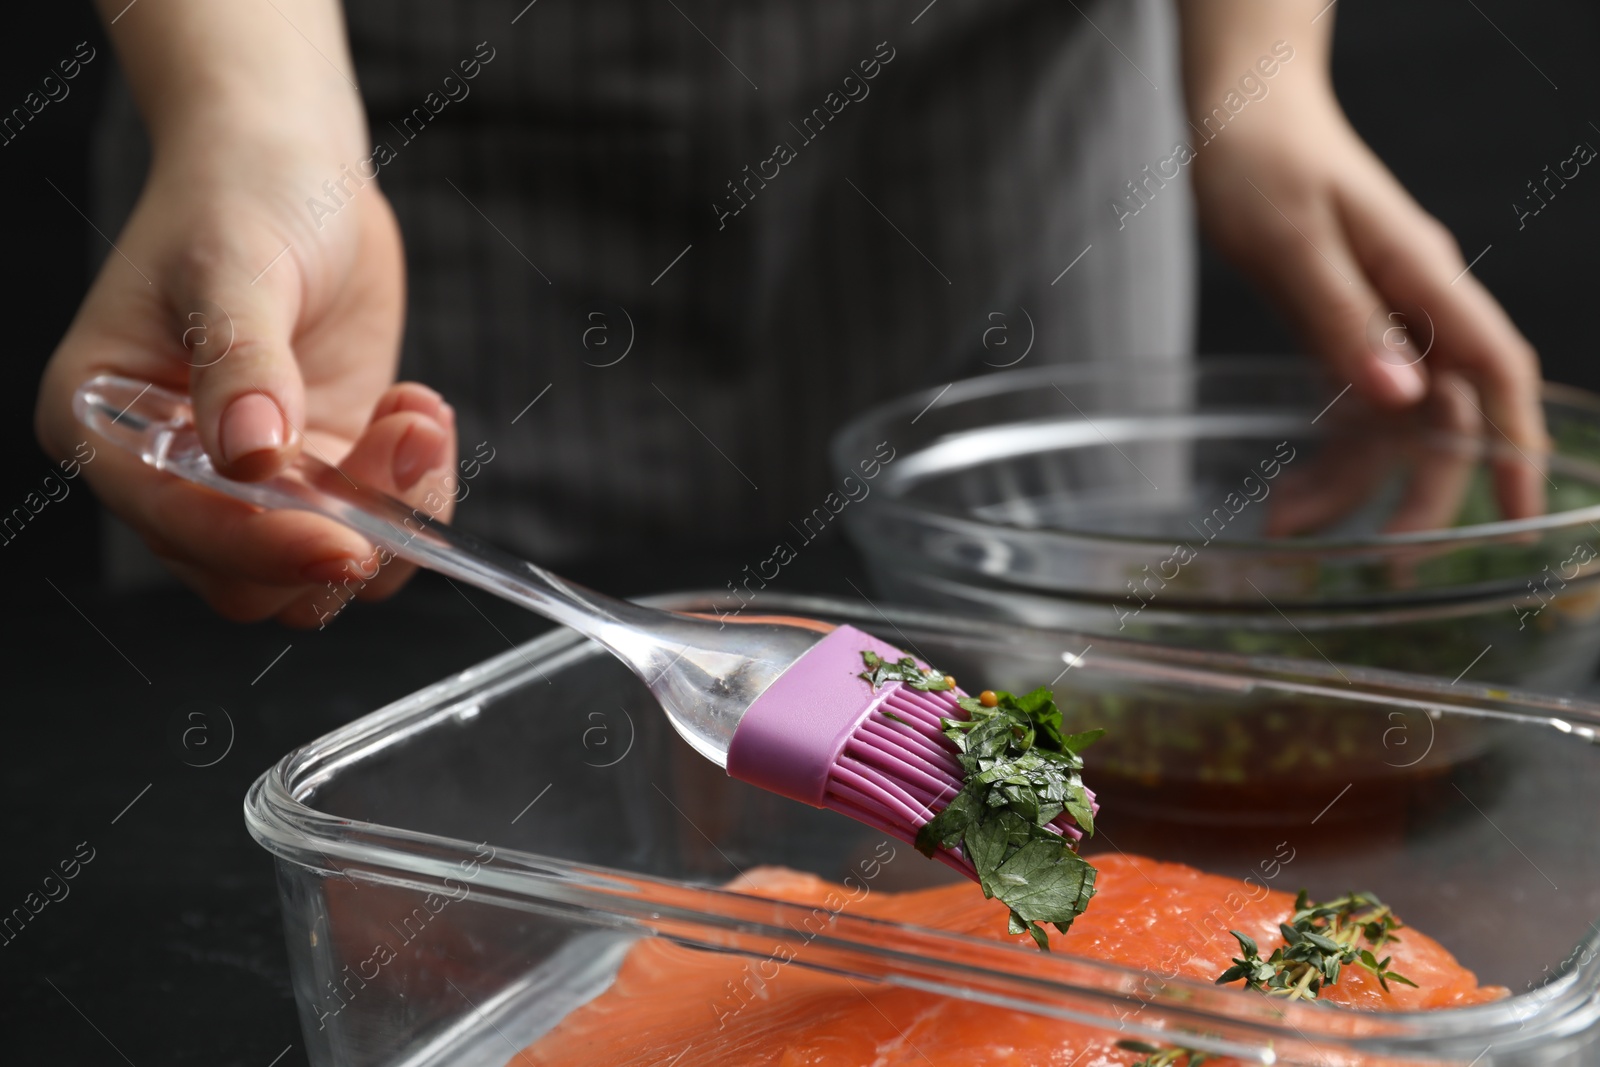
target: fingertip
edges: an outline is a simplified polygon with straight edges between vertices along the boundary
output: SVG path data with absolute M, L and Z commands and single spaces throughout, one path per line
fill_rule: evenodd
M 392 471 L 395 484 L 401 491 L 410 490 L 427 472 L 444 463 L 447 439 L 444 429 L 434 422 L 424 419 L 416 419 L 404 432 L 395 446 L 392 464 Z
M 255 392 L 236 397 L 225 409 L 219 423 L 218 437 L 220 468 L 227 476 L 240 480 L 257 480 L 275 472 L 287 462 L 292 438 L 290 426 L 277 403 L 266 394 Z
M 1416 364 L 1401 364 L 1391 363 L 1381 358 L 1373 358 L 1372 371 L 1368 376 L 1371 386 L 1370 393 L 1375 400 L 1396 407 L 1410 406 L 1420 401 L 1428 394 L 1428 382 Z
M 1548 505 L 1544 470 L 1528 460 L 1508 460 L 1497 463 L 1494 475 L 1497 495 L 1505 519 L 1514 520 L 1536 517 L 1545 513 Z
M 416 382 L 400 382 L 390 387 L 379 399 L 375 406 L 369 423 L 401 411 L 412 411 L 442 421 L 448 416 L 453 416 L 453 411 L 440 394 L 426 385 Z

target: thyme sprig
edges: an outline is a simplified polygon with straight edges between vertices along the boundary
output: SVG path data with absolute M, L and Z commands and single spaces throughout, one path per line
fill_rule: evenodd
M 1243 956 L 1232 959 L 1233 965 L 1215 980 L 1219 986 L 1243 979 L 1247 988 L 1292 1000 L 1315 1000 L 1323 985 L 1335 985 L 1344 966 L 1359 965 L 1375 975 L 1386 993 L 1392 981 L 1416 988 L 1415 982 L 1388 968 L 1393 956 L 1378 959 L 1374 951 L 1401 940 L 1393 932 L 1405 928 L 1389 907 L 1371 893 L 1353 893 L 1325 903 L 1311 903 L 1305 890 L 1300 890 L 1291 921 L 1279 925 L 1285 944 L 1263 960 L 1256 941 L 1237 931 L 1230 931 L 1239 943 Z
M 1143 1042 L 1132 1040 L 1118 1041 L 1117 1047 L 1124 1050 L 1146 1054 L 1146 1058 L 1134 1063 L 1129 1067 L 1197 1067 L 1206 1062 L 1215 1059 L 1214 1055 L 1203 1051 L 1179 1047 L 1163 1048 Z

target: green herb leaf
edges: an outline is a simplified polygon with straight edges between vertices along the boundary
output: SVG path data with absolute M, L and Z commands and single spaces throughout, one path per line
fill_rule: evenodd
M 1103 736 L 1101 729 L 1064 736 L 1061 730 L 1061 712 L 1048 688 L 1041 688 L 1020 697 L 998 691 L 994 708 L 968 696 L 956 698 L 967 718 L 942 720 L 943 733 L 955 744 L 964 774 L 962 789 L 917 832 L 916 847 L 927 856 L 959 845 L 975 870 L 984 895 L 1008 904 L 1012 934 L 1028 933 L 1042 950 L 1050 947 L 1043 923 L 1065 932 L 1094 895 L 1096 870 L 1075 851 L 1075 843 L 1047 826 L 1067 811 L 1087 837 L 1094 832 L 1093 804 L 1079 774 L 1084 764 L 1077 751 Z M 862 656 L 869 670 L 861 676 L 876 686 L 882 680 L 901 680 L 914 688 L 943 689 L 944 676 L 935 671 L 919 671 L 909 657 L 891 665 Z
M 1098 728 L 1092 730 L 1061 736 L 1061 749 L 1079 753 L 1085 748 L 1102 738 L 1106 733 L 1105 729 Z
M 1074 852 L 1058 843 L 1065 839 L 1050 833 L 1054 841 L 1034 836 L 1009 856 L 994 873 L 993 878 L 998 888 L 995 894 L 1011 907 L 1013 913 L 1030 924 L 1030 930 L 1038 941 L 1037 922 L 1051 922 L 1063 929 L 1085 909 L 1094 892 L 1097 870 Z
M 975 793 L 964 790 L 954 797 L 950 804 L 919 830 L 915 844 L 919 851 L 931 858 L 939 848 L 950 848 L 961 842 L 968 826 L 974 824 L 982 814 L 982 798 Z
M 980 885 L 986 898 L 995 898 L 1000 890 L 1000 870 L 1007 856 L 1015 852 L 1029 837 L 1029 824 L 1013 812 L 1001 812 L 997 817 L 973 820 L 965 827 L 962 843 L 979 876 Z M 1019 914 L 1013 908 L 1013 917 Z
M 1082 829 L 1086 836 L 1092 836 L 1095 830 L 1093 808 L 1082 784 L 1074 778 L 1063 804 L 1064 809 L 1071 815 L 1078 826 Z
M 919 668 L 912 657 L 907 656 L 894 663 L 887 662 L 873 652 L 863 651 L 861 655 L 867 670 L 858 675 L 876 689 L 888 681 L 899 681 L 913 689 L 926 692 L 947 691 L 955 687 L 947 681 L 947 676 L 939 672 Z

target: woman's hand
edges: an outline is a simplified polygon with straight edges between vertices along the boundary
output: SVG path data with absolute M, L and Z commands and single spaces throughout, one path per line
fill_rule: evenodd
M 1276 40 L 1284 40 L 1296 51 L 1260 99 L 1252 101 L 1210 140 L 1198 144 L 1191 172 L 1202 224 L 1215 246 L 1258 283 L 1290 320 L 1311 352 L 1327 364 L 1337 390 L 1346 384 L 1379 409 L 1409 409 L 1440 388 L 1455 390 L 1450 405 L 1467 404 L 1491 424 L 1487 435 L 1512 447 L 1495 462 L 1496 488 L 1504 515 L 1523 518 L 1543 511 L 1545 437 L 1537 356 L 1490 294 L 1473 278 L 1451 234 L 1417 204 L 1350 126 L 1334 96 L 1327 70 L 1327 36 L 1333 17 L 1319 2 L 1258 4 L 1250 0 L 1186 0 L 1184 11 L 1186 87 L 1191 118 L 1198 127 Z
M 276 473 L 303 448 L 368 484 L 416 503 L 450 473 L 455 461 L 454 415 L 435 393 L 417 384 L 392 386 L 403 310 L 403 270 L 400 240 L 391 212 L 374 184 L 359 190 L 340 214 L 316 230 L 301 196 L 319 173 L 339 174 L 308 159 L 286 167 L 284 151 L 253 145 L 244 153 L 225 149 L 158 163 L 138 205 L 46 370 L 37 413 L 38 434 L 47 451 L 66 456 L 86 434 L 70 412 L 71 394 L 87 378 L 107 371 L 146 380 L 192 395 L 199 435 L 219 470 L 249 480 Z M 331 522 L 301 513 L 264 513 L 149 469 L 134 457 L 103 446 L 84 473 L 103 502 L 135 528 L 166 564 L 228 618 L 251 620 L 275 615 L 287 622 L 312 626 L 336 611 L 355 589 L 364 597 L 383 596 L 398 587 L 410 569 L 394 562 L 374 576 L 370 544 Z M 449 494 L 445 500 L 435 517 L 449 518 Z
M 393 385 L 403 313 L 403 252 L 393 215 L 374 182 L 345 178 L 364 155 L 359 100 L 328 71 L 294 70 L 320 110 L 311 122 L 295 96 L 266 100 L 219 77 L 206 94 L 174 93 L 158 63 L 142 52 L 129 63 L 143 106 L 168 102 L 151 120 L 155 156 L 142 196 L 44 374 L 35 418 L 45 451 L 62 458 L 87 436 L 70 410 L 73 391 L 88 378 L 105 371 L 151 381 L 192 396 L 198 433 L 217 468 L 235 478 L 260 479 L 281 470 L 304 448 L 360 481 L 427 508 L 426 514 L 448 520 L 453 500 L 442 488 L 455 466 L 455 415 L 437 394 L 417 384 Z M 411 569 L 396 561 L 376 570 L 373 546 L 335 523 L 299 512 L 264 513 L 157 472 L 107 444 L 83 471 L 100 499 L 139 532 L 169 567 L 229 619 L 251 620 L 274 616 L 296 625 L 319 625 L 354 595 L 377 598 L 397 589 Z M 142 34 L 166 48 L 165 31 L 199 33 L 208 18 L 229 17 L 220 8 L 159 13 L 189 22 L 116 27 L 123 50 Z M 329 201 L 323 183 L 344 181 L 338 213 L 317 222 L 306 205 L 309 196 Z M 268 6 L 267 20 L 246 43 L 259 50 L 268 34 L 288 35 Z M 303 23 L 315 29 L 310 11 L 296 11 Z

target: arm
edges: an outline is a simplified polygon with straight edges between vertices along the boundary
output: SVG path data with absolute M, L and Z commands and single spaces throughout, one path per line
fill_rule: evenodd
M 252 122 L 254 130 L 278 140 L 321 141 L 324 148 L 338 152 L 358 152 L 365 137 L 363 113 L 346 44 L 341 9 L 336 0 L 273 0 L 269 3 L 208 3 L 203 0 L 149 0 L 130 8 L 125 0 L 96 0 L 157 152 L 175 149 L 186 137 L 226 134 L 241 121 Z
M 1505 450 L 1494 466 L 1502 509 L 1515 517 L 1543 510 L 1541 456 L 1547 448 L 1540 403 L 1538 357 L 1492 297 L 1470 273 L 1451 234 L 1416 203 L 1349 125 L 1334 95 L 1328 66 L 1334 9 L 1321 0 L 1179 0 L 1185 89 L 1191 121 L 1197 129 L 1193 181 L 1203 224 L 1213 243 L 1265 290 L 1342 387 L 1345 382 L 1379 409 L 1413 408 L 1431 394 L 1451 393 L 1448 403 L 1476 405 L 1492 426 L 1484 431 Z M 1262 77 L 1257 64 L 1280 41 L 1294 52 L 1271 78 Z M 1250 74 L 1266 90 L 1233 115 L 1224 101 L 1245 99 L 1240 78 Z M 1230 120 L 1207 142 L 1218 125 L 1212 110 L 1221 107 Z M 1409 332 L 1390 329 L 1397 321 L 1409 324 Z
M 441 484 L 456 462 L 453 414 L 437 395 L 418 385 L 393 385 L 403 310 L 403 268 L 398 230 L 374 180 L 354 190 L 332 218 L 314 219 L 306 203 L 367 155 L 364 111 L 355 87 L 338 5 L 332 0 L 280 0 L 249 4 L 190 0 L 99 1 L 152 139 L 152 164 L 137 205 L 45 371 L 35 418 L 45 451 L 62 458 L 86 437 L 70 412 L 71 394 L 85 379 L 102 370 L 125 374 L 191 393 L 199 433 L 217 467 L 235 477 L 261 478 L 279 470 L 306 446 L 377 488 L 418 501 Z M 259 513 L 152 471 L 104 446 L 83 473 L 103 502 L 136 529 L 170 568 L 228 617 L 320 625 L 345 602 L 328 594 L 328 583 L 373 597 L 396 589 L 409 572 L 397 563 L 375 572 L 372 547 L 345 530 L 307 515 Z

